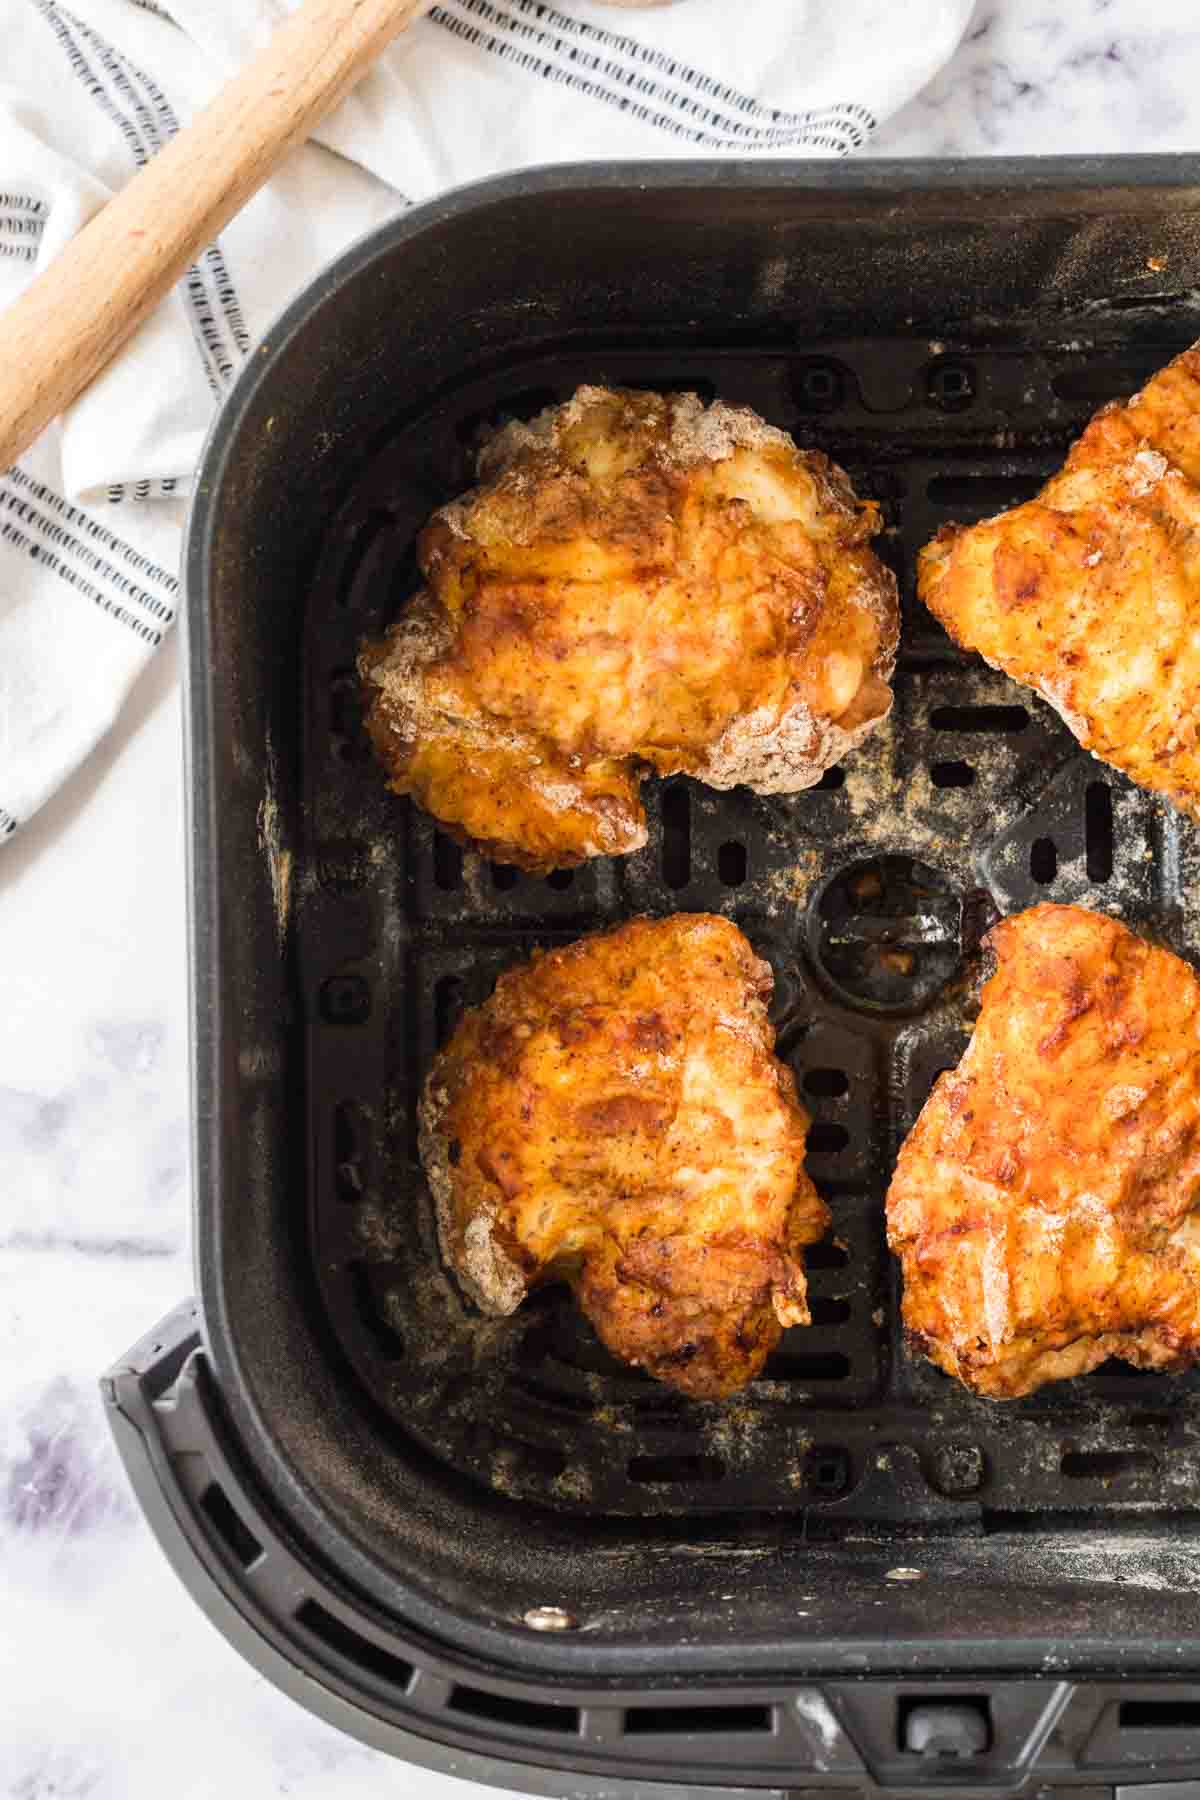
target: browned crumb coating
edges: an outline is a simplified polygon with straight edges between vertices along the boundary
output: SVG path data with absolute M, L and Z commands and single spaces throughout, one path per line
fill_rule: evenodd
M 647 840 L 639 786 L 647 771 L 688 773 L 716 788 L 745 783 L 763 793 L 795 791 L 813 783 L 888 713 L 898 622 L 895 580 L 866 546 L 879 525 L 877 507 L 857 501 L 842 471 L 745 410 L 674 395 L 584 387 L 568 403 L 500 432 L 480 457 L 480 485 L 435 515 L 418 542 L 424 586 L 381 640 L 364 646 L 360 659 L 368 731 L 393 789 L 411 795 L 451 833 L 497 859 L 539 871 L 636 849 Z
M 565 1278 L 610 1351 L 694 1397 L 726 1396 L 757 1375 L 785 1325 L 809 1322 L 802 1248 L 825 1233 L 829 1215 L 803 1169 L 807 1117 L 796 1100 L 792 1073 L 775 1058 L 766 1004 L 771 973 L 733 923 L 710 915 L 679 915 L 659 921 L 640 919 L 541 955 L 502 976 L 490 1000 L 467 1013 L 429 1073 L 421 1109 L 421 1152 L 435 1198 L 442 1252 L 469 1295 L 488 1312 L 510 1313 L 538 1281 Z

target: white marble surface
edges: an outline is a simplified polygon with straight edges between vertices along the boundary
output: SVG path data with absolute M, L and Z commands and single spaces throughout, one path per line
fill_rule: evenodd
M 136 1512 L 109 1442 L 96 1395 L 97 1373 L 192 1287 L 188 1248 L 185 924 L 178 689 L 173 645 L 144 678 L 120 727 L 81 775 L 0 853 L 0 1668 L 0 1794 L 11 1800 L 148 1800 L 284 1794 L 303 1800 L 368 1800 L 390 1794 L 459 1800 L 468 1789 L 369 1752 L 313 1719 L 254 1674 L 210 1627 L 170 1572 Z M 1200 8 L 1184 0 L 984 0 L 952 65 L 874 140 L 872 155 L 1177 150 L 1200 147 Z

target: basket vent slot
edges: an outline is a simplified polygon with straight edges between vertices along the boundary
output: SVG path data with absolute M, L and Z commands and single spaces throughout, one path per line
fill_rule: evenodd
M 962 789 L 973 785 L 975 778 L 975 772 L 971 765 L 961 760 L 938 761 L 931 766 L 930 773 L 931 780 L 934 786 L 941 789 Z
M 739 887 L 746 881 L 748 865 L 748 856 L 746 846 L 742 843 L 732 839 L 722 844 L 718 852 L 718 875 L 722 884 L 728 887 Z
M 802 1082 L 807 1093 L 817 1098 L 840 1098 L 848 1092 L 849 1080 L 845 1071 L 834 1068 L 813 1068 L 806 1073 Z
M 978 705 L 948 705 L 934 708 L 930 715 L 930 724 L 933 730 L 962 733 L 1014 734 L 1024 731 L 1029 726 L 1029 714 L 1024 707 L 1016 705 L 982 704 Z
M 455 891 L 461 887 L 463 876 L 463 854 L 459 845 L 445 834 L 436 830 L 433 835 L 433 863 L 435 884 L 440 891 Z
M 809 1305 L 813 1326 L 831 1326 L 845 1323 L 850 1319 L 852 1308 L 848 1298 L 816 1296 L 809 1295 Z
M 1122 1450 L 1118 1451 L 1068 1451 L 1062 1456 L 1060 1467 L 1062 1475 L 1069 1479 L 1109 1479 L 1122 1475 L 1149 1472 L 1158 1467 L 1158 1459 L 1146 1450 Z
M 834 765 L 824 771 L 820 778 L 813 786 L 815 791 L 834 791 L 842 789 L 845 783 L 845 770 L 839 765 Z
M 929 500 L 940 507 L 972 509 L 982 514 L 1024 503 L 1034 497 L 1044 483 L 1044 476 L 1034 473 L 989 471 L 985 472 L 934 476 L 927 485 L 926 492 Z
M 1029 857 L 1029 868 L 1032 879 L 1040 885 L 1048 885 L 1056 879 L 1058 868 L 1058 859 L 1057 848 L 1052 838 L 1040 836 L 1031 843 Z
M 826 1120 L 815 1120 L 808 1130 L 807 1147 L 809 1153 L 820 1154 L 837 1154 L 849 1146 L 850 1134 L 845 1127 L 835 1122 Z
M 1085 836 L 1087 876 L 1090 881 L 1100 884 L 1109 881 L 1113 872 L 1114 851 L 1113 814 L 1111 791 L 1106 781 L 1095 781 L 1088 784 L 1085 799 Z
M 632 1458 L 628 1466 L 628 1473 L 631 1480 L 642 1483 L 690 1483 L 721 1481 L 726 1472 L 725 1462 L 718 1456 L 697 1453 L 654 1456 L 643 1455 Z
M 239 1515 L 218 1483 L 211 1481 L 201 1494 L 199 1504 L 215 1531 L 241 1567 L 250 1568 L 263 1554 L 263 1546 Z
M 1171 1699 L 1167 1700 L 1132 1700 L 1119 1702 L 1118 1725 L 1121 1730 L 1181 1731 L 1200 1731 L 1200 1699 Z
M 414 1672 L 413 1665 L 366 1637 L 319 1605 L 315 1600 L 308 1599 L 297 1609 L 295 1617 L 304 1628 L 323 1643 L 360 1668 L 398 1688 L 407 1690 L 412 1680 Z
M 662 874 L 667 886 L 673 890 L 680 890 L 689 883 L 691 876 L 691 838 L 690 799 L 687 787 L 681 783 L 663 787 L 661 797 L 662 835 Z
M 578 1734 L 580 1727 L 579 1708 L 523 1699 L 509 1695 L 458 1684 L 452 1689 L 448 1704 L 450 1710 L 486 1721 L 528 1730 L 569 1734 Z
M 813 1381 L 833 1381 L 845 1379 L 850 1373 L 850 1360 L 843 1352 L 777 1351 L 769 1358 L 766 1372 L 769 1379 L 789 1381 L 799 1383 Z
M 805 1248 L 806 1265 L 809 1270 L 842 1270 L 848 1265 L 849 1253 L 845 1247 L 828 1239 Z
M 732 1704 L 728 1705 L 666 1706 L 647 1706 L 626 1709 L 623 1728 L 625 1735 L 643 1735 L 650 1736 L 769 1732 L 774 1729 L 773 1709 L 767 1705 Z

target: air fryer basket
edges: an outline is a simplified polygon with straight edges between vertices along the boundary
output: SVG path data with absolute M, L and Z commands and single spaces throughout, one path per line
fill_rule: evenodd
M 480 1730 L 519 1760 L 646 1781 L 920 1783 L 911 1712 L 937 1700 L 986 1718 L 980 1743 L 957 1742 L 973 1782 L 1200 1764 L 1200 1705 L 1123 1724 L 1095 1682 L 1114 1673 L 1194 1673 L 1200 1650 L 1200 1380 L 1108 1367 L 1007 1406 L 977 1400 L 904 1350 L 881 1203 L 899 1140 L 969 1034 L 980 936 L 994 917 L 1048 897 L 1106 909 L 1188 955 L 1200 954 L 1196 829 L 1086 755 L 1047 706 L 953 646 L 913 596 L 915 551 L 946 519 L 973 520 L 1033 493 L 1088 414 L 1200 335 L 1200 189 L 1191 159 L 1060 163 L 674 166 L 552 171 L 493 182 L 421 209 L 351 251 L 281 319 L 226 405 L 203 466 L 189 541 L 193 935 L 201 1343 L 190 1317 L 117 1371 L 110 1395 L 130 1457 L 164 1431 L 157 1481 L 221 1582 L 239 1568 L 300 1659 L 336 1669 L 367 1642 L 366 1675 L 399 1689 L 422 1734 L 467 1746 Z M 905 625 L 890 723 L 809 793 L 769 800 L 673 780 L 647 786 L 651 841 L 636 855 L 537 880 L 463 854 L 407 803 L 386 794 L 363 741 L 352 668 L 356 648 L 414 589 L 413 536 L 434 506 L 469 483 L 473 450 L 490 425 L 566 397 L 581 380 L 698 391 L 748 405 L 841 462 L 887 520 L 878 548 L 900 575 Z M 731 915 L 774 966 L 777 1039 L 814 1117 L 808 1164 L 835 1217 L 830 1241 L 809 1254 L 814 1326 L 788 1332 L 761 1380 L 727 1403 L 688 1402 L 609 1358 L 561 1288 L 539 1292 L 509 1321 L 482 1319 L 441 1269 L 415 1150 L 414 1098 L 436 1044 L 516 957 L 634 914 L 687 909 Z M 628 1724 L 638 1682 L 668 1690 Z

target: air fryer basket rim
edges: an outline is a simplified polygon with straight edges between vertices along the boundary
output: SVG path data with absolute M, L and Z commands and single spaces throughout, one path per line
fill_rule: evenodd
M 369 1549 L 335 1526 L 308 1472 L 287 1458 L 256 1400 L 255 1382 L 243 1363 L 227 1308 L 221 1254 L 222 1208 L 237 1201 L 229 1192 L 227 1088 L 234 1077 L 227 1038 L 230 997 L 220 982 L 221 941 L 231 925 L 218 812 L 222 797 L 215 748 L 213 619 L 207 604 L 216 578 L 216 538 L 231 460 L 257 399 L 291 342 L 348 285 L 369 275 L 373 264 L 439 227 L 518 200 L 634 189 L 661 195 L 718 188 L 729 206 L 755 194 L 797 193 L 817 202 L 822 194 L 900 210 L 915 196 L 943 195 L 959 210 L 965 195 L 1002 212 L 1064 190 L 1064 211 L 1137 212 L 1145 188 L 1182 189 L 1200 186 L 1200 158 L 1151 156 L 943 161 L 921 159 L 837 164 L 700 162 L 554 167 L 478 182 L 413 210 L 362 238 L 317 278 L 286 308 L 242 370 L 209 432 L 188 520 L 184 565 L 189 602 L 186 676 L 193 1041 L 193 1134 L 197 1271 L 207 1339 L 226 1405 L 255 1470 L 318 1554 L 331 1553 L 346 1577 L 370 1594 L 396 1596 L 396 1578 Z M 538 1640 L 501 1619 L 488 1626 L 475 1619 L 466 1637 L 474 1653 L 548 1670 L 601 1669 L 607 1654 L 575 1639 Z M 462 1641 L 464 1625 L 453 1606 L 409 1588 L 400 1610 L 416 1627 L 450 1641 Z M 976 1647 L 998 1667 L 1010 1662 L 1010 1648 L 998 1640 Z M 681 1665 L 702 1666 L 710 1650 L 698 1646 L 681 1652 Z M 637 1666 L 637 1650 L 623 1648 L 622 1667 Z

